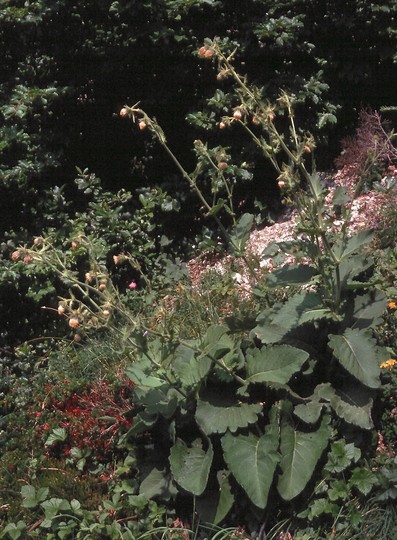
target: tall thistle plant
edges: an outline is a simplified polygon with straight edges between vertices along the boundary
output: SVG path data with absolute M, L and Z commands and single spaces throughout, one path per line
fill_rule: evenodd
M 360 185 L 353 194 L 340 187 L 335 191 L 330 204 L 326 204 L 327 192 L 313 166 L 314 141 L 310 134 L 300 132 L 296 125 L 293 97 L 284 92 L 274 104 L 267 102 L 262 88 L 255 87 L 237 73 L 232 63 L 233 53 L 225 55 L 217 42 L 208 41 L 199 51 L 199 56 L 216 64 L 219 78 L 230 78 L 234 91 L 235 104 L 230 113 L 219 118 L 220 131 L 240 126 L 274 166 L 284 198 L 298 210 L 295 240 L 270 245 L 262 256 L 278 257 L 278 268 L 263 276 L 244 250 L 254 219 L 249 213 L 237 218 L 234 208 L 235 171 L 243 168 L 232 164 L 228 149 L 221 146 L 210 148 L 204 142 L 196 141 L 197 164 L 193 172 L 187 172 L 169 147 L 164 133 L 158 123 L 137 105 L 124 107 L 119 114 L 132 120 L 139 129 L 153 134 L 179 169 L 182 176 L 200 199 L 204 212 L 215 219 L 235 254 L 244 258 L 248 264 L 259 294 L 278 288 L 289 291 L 288 300 L 270 306 L 256 315 L 256 324 L 247 327 L 237 314 L 222 325 L 210 325 L 200 338 L 180 340 L 169 326 L 153 328 L 134 317 L 130 343 L 135 359 L 126 372 L 133 382 L 136 417 L 134 425 L 119 444 L 145 445 L 144 459 L 136 463 L 142 495 L 167 500 L 191 496 L 200 519 L 220 524 L 233 508 L 242 509 L 247 501 L 258 520 L 272 519 L 278 504 L 290 503 L 296 510 L 305 508 L 305 497 L 322 477 L 323 456 L 332 443 L 348 435 L 350 444 L 355 447 L 355 468 L 365 441 L 371 440 L 373 400 L 380 385 L 380 363 L 388 358 L 387 351 L 378 347 L 372 334 L 382 317 L 387 299 L 371 277 L 374 264 L 368 249 L 374 234 L 370 231 L 349 234 L 351 200 L 359 193 Z M 282 256 L 291 253 L 298 259 L 305 259 L 305 264 L 282 265 Z M 232 225 L 229 229 L 221 220 L 225 213 L 231 217 Z M 340 220 L 339 231 L 334 232 L 335 215 Z M 366 496 L 372 482 L 361 489 Z

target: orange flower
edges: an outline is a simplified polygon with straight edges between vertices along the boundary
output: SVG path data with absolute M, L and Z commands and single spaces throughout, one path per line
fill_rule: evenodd
M 393 369 L 394 365 L 397 364 L 397 360 L 395 359 L 390 359 L 386 361 L 381 363 L 380 366 L 381 369 L 389 369 L 389 370 Z
M 388 307 L 391 309 L 396 309 L 397 305 L 396 302 L 392 301 L 388 302 Z

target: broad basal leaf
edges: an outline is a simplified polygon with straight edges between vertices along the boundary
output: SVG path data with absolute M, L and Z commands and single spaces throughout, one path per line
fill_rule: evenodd
M 363 429 L 373 429 L 373 423 L 371 413 L 373 402 L 368 390 L 359 385 L 352 386 L 344 388 L 343 392 L 335 389 L 328 384 L 317 385 L 315 392 L 318 397 L 329 402 L 337 415 L 348 423 L 359 426 Z
M 217 359 L 222 358 L 226 354 L 233 349 L 235 344 L 232 337 L 228 334 L 229 330 L 226 326 L 214 325 L 209 327 L 203 339 L 201 346 L 204 355 L 209 355 Z
M 318 273 L 316 269 L 308 265 L 286 265 L 281 268 L 274 270 L 266 276 L 266 283 L 271 287 L 281 287 L 291 285 L 302 285 L 307 283 Z
M 279 442 L 278 433 L 276 429 L 269 428 L 267 432 L 259 438 L 251 434 L 247 436 L 241 435 L 235 436 L 230 433 L 226 433 L 222 439 L 222 446 L 224 453 L 224 458 L 231 472 L 237 481 L 245 491 L 254 505 L 260 508 L 265 508 L 267 504 L 268 494 L 272 483 L 275 470 L 280 458 L 277 450 Z
M 380 350 L 376 345 L 375 340 L 366 334 L 365 331 L 348 328 L 343 335 L 329 335 L 329 345 L 333 351 L 333 353 L 340 363 L 349 373 L 363 384 L 371 388 L 378 388 L 380 384 L 379 375 Z
M 295 328 L 301 324 L 330 315 L 329 310 L 325 310 L 324 306 L 322 302 L 321 296 L 313 292 L 304 292 L 294 296 L 288 300 L 273 318 L 271 323 L 289 329 Z
M 385 310 L 387 305 L 387 298 L 384 292 L 377 290 L 373 290 L 365 294 L 356 296 L 354 302 L 354 314 L 353 312 L 354 321 L 353 328 L 362 329 L 377 326 L 383 318 L 381 317 Z
M 204 400 L 198 400 L 195 417 L 198 424 L 207 435 L 214 433 L 225 433 L 228 429 L 233 433 L 239 428 L 245 427 L 255 422 L 262 409 L 262 404 L 233 403 L 229 403 L 220 396 L 219 402 L 216 405 Z
M 280 464 L 282 472 L 279 478 L 277 488 L 280 495 L 283 499 L 288 501 L 294 498 L 302 492 L 311 478 L 318 462 L 323 452 L 327 446 L 331 433 L 330 420 L 329 416 L 325 415 L 318 430 L 314 432 L 306 433 L 295 430 L 288 417 L 283 417 L 281 428 L 281 438 L 280 451 L 282 456 Z
M 252 330 L 253 334 L 264 344 L 269 344 L 278 343 L 288 332 L 288 330 L 281 326 L 270 323 L 271 322 L 262 321 Z
M 235 500 L 231 489 L 230 480 L 229 482 L 230 471 L 226 470 L 220 470 L 217 474 L 217 487 L 216 485 L 211 489 L 207 489 L 202 497 L 197 497 L 195 506 L 201 520 L 208 523 L 219 524 L 224 519 L 231 509 Z
M 213 450 L 211 442 L 209 440 L 209 447 L 206 453 L 202 448 L 201 439 L 196 439 L 190 448 L 180 439 L 178 439 L 171 449 L 170 457 L 169 459 L 174 480 L 184 489 L 194 495 L 201 495 L 205 489 L 207 484 L 209 473 L 213 458 Z
M 359 249 L 364 245 L 372 241 L 374 237 L 374 231 L 360 231 L 355 235 L 350 238 L 346 239 L 341 239 L 335 243 L 332 249 L 333 252 L 338 261 L 341 261 Z
M 297 405 L 294 409 L 294 414 L 303 421 L 308 424 L 315 424 L 319 420 L 323 408 L 323 404 L 318 401 L 310 401 L 312 402 Z
M 272 346 L 265 346 L 260 349 L 250 349 L 247 353 L 247 376 L 246 380 L 247 384 L 252 383 L 274 382 L 283 384 L 287 383 L 294 374 L 300 371 L 301 367 L 310 356 L 307 352 L 288 345 L 276 345 Z
M 206 356 L 198 356 L 195 350 L 183 344 L 182 344 L 177 347 L 172 364 L 173 371 L 177 379 L 185 386 L 194 386 L 201 382 L 207 375 L 211 367 L 212 363 L 211 359 Z
M 176 488 L 172 481 L 170 473 L 154 467 L 144 479 L 140 486 L 139 495 L 143 495 L 148 499 L 157 498 L 168 501 L 177 494 Z

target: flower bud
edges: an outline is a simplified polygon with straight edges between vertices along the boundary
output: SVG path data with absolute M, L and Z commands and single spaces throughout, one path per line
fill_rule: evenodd
M 35 246 L 39 247 L 43 245 L 44 239 L 41 237 L 35 237 L 33 242 Z
M 15 251 L 11 254 L 11 260 L 15 262 L 19 260 L 21 256 L 21 253 L 17 250 Z
M 64 306 L 61 304 L 59 305 L 57 310 L 59 315 L 63 315 L 65 312 L 66 311 Z
M 128 114 L 128 110 L 124 107 L 120 110 L 119 115 L 122 117 L 126 117 Z
M 68 323 L 70 328 L 77 328 L 79 326 L 79 322 L 78 318 L 74 317 L 73 317 L 71 318 L 70 318 Z
M 206 54 L 207 48 L 205 46 L 201 46 L 203 47 L 200 47 L 198 51 L 198 55 L 201 57 L 205 57 L 205 52 Z
M 240 109 L 236 109 L 233 113 L 233 115 L 234 119 L 239 120 L 241 120 L 243 116 L 243 114 L 241 110 Z
M 139 129 L 142 131 L 146 129 L 147 128 L 147 124 L 146 123 L 144 120 L 141 120 L 138 125 Z

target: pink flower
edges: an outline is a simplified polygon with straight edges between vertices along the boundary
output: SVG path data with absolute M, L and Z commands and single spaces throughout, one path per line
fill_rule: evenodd
M 128 287 L 132 290 L 136 288 L 137 286 L 136 282 L 132 281 L 133 282 L 129 283 Z
M 15 251 L 11 254 L 11 259 L 15 262 L 19 260 L 21 255 L 19 251 L 17 250 Z

